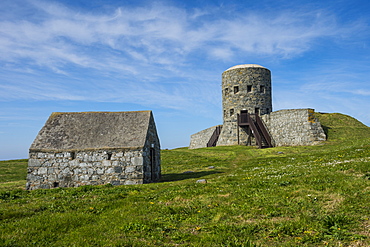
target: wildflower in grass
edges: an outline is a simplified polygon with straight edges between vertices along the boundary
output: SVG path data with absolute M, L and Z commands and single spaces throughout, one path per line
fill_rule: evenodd
M 200 231 L 201 230 L 201 226 L 200 228 L 199 226 L 195 228 L 196 231 Z
M 154 202 L 150 202 L 150 204 L 154 204 Z

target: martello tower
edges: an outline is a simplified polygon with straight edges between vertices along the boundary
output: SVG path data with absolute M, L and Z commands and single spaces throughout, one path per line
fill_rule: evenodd
M 262 115 L 272 113 L 271 80 L 271 75 L 270 70 L 262 66 L 254 64 L 235 65 L 222 73 L 222 93 L 223 115 L 223 126 L 217 145 L 232 145 L 243 144 L 248 145 L 251 135 L 251 131 L 247 126 L 243 127 L 238 124 L 238 116 L 248 113 Z
M 192 135 L 189 147 L 190 149 L 217 146 L 240 145 L 250 145 L 265 148 L 276 146 L 316 145 L 327 139 L 324 131 L 320 124 L 314 116 L 314 109 L 309 108 L 303 109 L 289 109 L 272 112 L 272 102 L 271 73 L 268 69 L 256 64 L 245 64 L 231 67 L 222 73 L 222 95 L 223 117 L 223 125 L 217 125 L 198 132 Z

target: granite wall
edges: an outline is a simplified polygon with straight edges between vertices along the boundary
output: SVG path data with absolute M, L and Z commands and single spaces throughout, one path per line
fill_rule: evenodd
M 219 125 L 215 126 L 214 126 L 191 135 L 190 139 L 190 143 L 189 148 L 190 149 L 202 148 L 207 147 L 207 144 L 215 130 L 218 126 L 222 126 L 223 125 Z
M 290 146 L 311 145 L 315 145 L 321 142 L 326 140 L 326 136 L 322 127 L 320 123 L 314 116 L 314 109 L 291 109 L 289 110 L 282 110 L 274 112 L 261 116 L 274 142 L 274 146 Z
M 272 140 L 274 146 L 293 146 L 316 145 L 326 140 L 326 136 L 320 123 L 314 116 L 314 109 L 291 109 L 289 110 L 282 110 L 263 115 L 261 118 L 271 136 Z M 249 135 L 246 127 L 238 127 L 236 122 L 226 122 L 222 129 L 221 134 L 217 143 L 217 146 L 239 145 L 255 145 L 255 141 L 253 136 L 248 139 Z M 216 127 L 213 127 L 199 132 L 191 136 L 191 148 L 205 147 L 212 133 L 209 133 Z
M 150 154 L 141 150 L 102 150 L 88 151 L 65 152 L 30 152 L 29 157 L 27 181 L 26 189 L 32 190 L 41 188 L 46 189 L 60 187 L 76 187 L 84 185 L 97 185 L 110 183 L 114 185 L 143 184 L 144 180 L 145 160 L 147 160 Z M 161 176 L 157 173 L 157 177 Z
M 223 116 L 224 123 L 228 121 L 236 121 L 236 115 L 243 110 L 253 113 L 258 112 L 259 115 L 267 114 L 272 111 L 272 100 L 271 73 L 268 69 L 258 65 L 244 65 L 243 67 L 235 66 L 223 72 L 222 77 L 222 94 Z

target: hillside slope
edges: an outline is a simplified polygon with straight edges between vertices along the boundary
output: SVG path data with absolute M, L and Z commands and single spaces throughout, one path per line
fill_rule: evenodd
M 317 114 L 328 135 L 328 141 L 319 146 L 285 147 L 263 149 L 241 146 L 208 148 L 191 150 L 184 148 L 162 151 L 163 178 L 161 183 L 130 186 L 84 186 L 79 188 L 27 191 L 23 190 L 27 164 L 25 160 L 18 161 L 0 162 L 0 246 L 217 246 L 370 246 L 369 232 L 370 212 L 368 208 L 370 195 L 370 128 L 350 117 L 339 114 Z
M 365 125 L 356 119 L 349 116 L 338 113 L 316 113 L 316 116 L 319 120 L 324 128 L 328 137 L 328 141 L 340 143 L 342 141 L 349 141 L 353 143 L 362 140 L 366 142 L 366 139 L 370 137 L 369 134 L 369 127 Z

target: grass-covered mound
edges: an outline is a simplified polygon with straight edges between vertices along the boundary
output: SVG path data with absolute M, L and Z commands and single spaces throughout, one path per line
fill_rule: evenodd
M 370 129 L 352 118 L 339 114 L 317 114 L 328 135 L 328 141 L 322 145 L 309 147 L 284 147 L 265 149 L 241 146 L 208 148 L 192 150 L 185 148 L 162 151 L 162 182 L 153 184 L 126 186 L 85 186 L 78 188 L 24 191 L 27 160 L 0 162 L 0 246 L 206 246 L 369 246 L 370 202 Z M 196 183 L 201 179 L 206 179 L 207 183 Z

